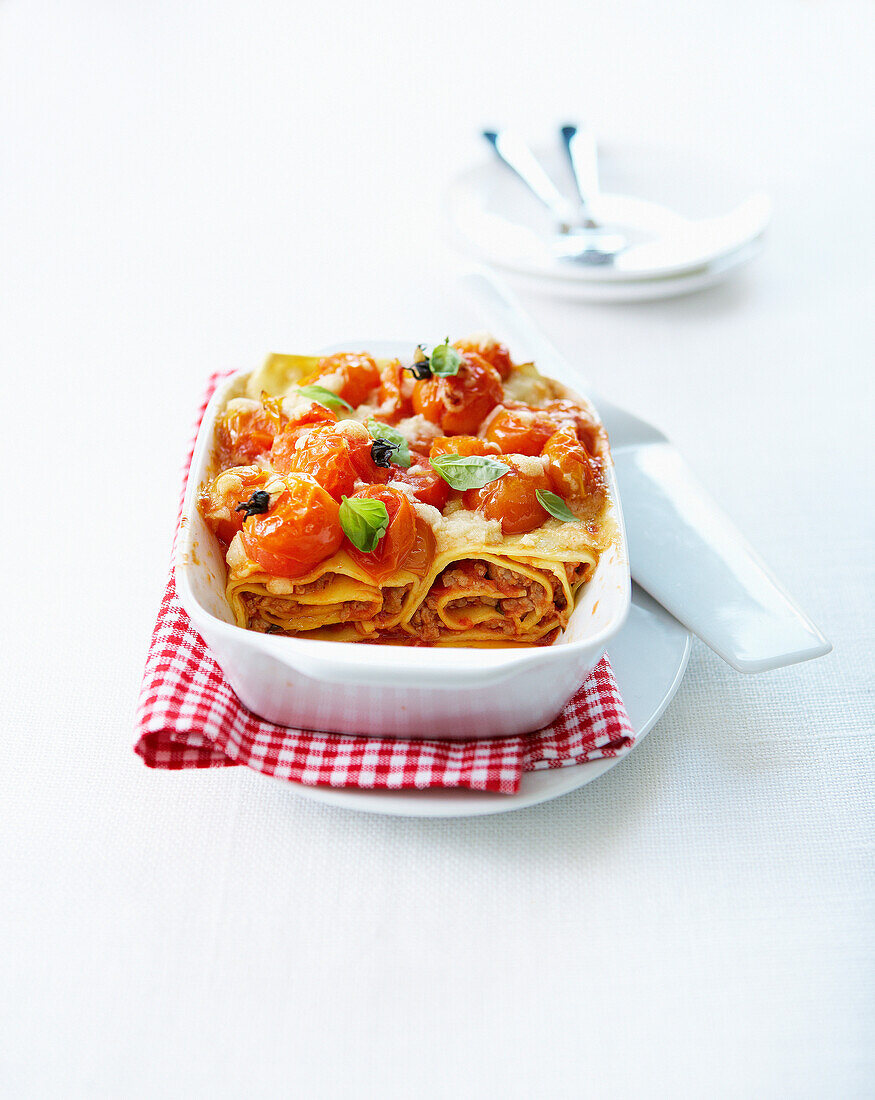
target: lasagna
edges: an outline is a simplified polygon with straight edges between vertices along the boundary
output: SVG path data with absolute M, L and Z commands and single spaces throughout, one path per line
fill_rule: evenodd
M 432 646 L 543 646 L 554 642 L 568 622 L 578 588 L 586 583 L 612 536 L 604 472 L 608 454 L 606 437 L 589 405 L 528 363 L 514 364 L 504 344 L 485 336 L 413 349 L 406 360 L 376 358 L 363 351 L 320 357 L 271 355 L 262 368 L 238 379 L 216 421 L 213 466 L 199 497 L 199 511 L 226 553 L 228 599 L 238 626 L 261 632 L 339 641 Z

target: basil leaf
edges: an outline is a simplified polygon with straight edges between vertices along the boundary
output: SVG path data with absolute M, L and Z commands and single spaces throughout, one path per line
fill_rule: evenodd
M 353 411 L 351 405 L 332 391 L 324 387 L 317 385 L 306 385 L 297 387 L 299 393 L 312 400 L 329 408 L 341 408 L 349 411 Z
M 462 361 L 460 353 L 449 345 L 449 338 L 447 337 L 444 343 L 435 347 L 432 352 L 429 361 L 431 373 L 436 376 L 453 376 L 457 374 Z
M 457 454 L 439 455 L 430 460 L 432 466 L 451 487 L 458 490 L 463 490 L 480 488 L 498 479 L 510 471 L 510 467 L 490 457 L 480 456 L 461 456 Z
M 392 445 L 394 449 L 393 461 L 400 467 L 409 468 L 411 464 L 411 459 L 408 441 L 401 433 L 391 426 L 377 421 L 372 417 L 366 421 L 366 426 L 371 437 L 376 440 L 384 441 Z
M 551 492 L 538 489 L 536 492 L 537 499 L 550 515 L 564 522 L 577 522 L 577 518 L 571 511 L 563 499 L 559 496 Z
M 382 501 L 371 498 L 350 498 L 343 495 L 339 510 L 339 516 L 342 528 L 352 544 L 359 550 L 368 553 L 373 552 L 388 527 L 389 518 L 386 506 Z

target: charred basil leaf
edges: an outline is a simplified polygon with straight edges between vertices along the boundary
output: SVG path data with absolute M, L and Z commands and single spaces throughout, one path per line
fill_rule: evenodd
M 392 456 L 396 449 L 395 445 L 383 439 L 375 439 L 371 446 L 371 456 L 376 466 L 383 468 L 390 468 Z
M 268 511 L 270 504 L 270 494 L 264 490 L 256 490 L 252 495 L 248 501 L 239 503 L 236 507 L 235 511 L 240 512 L 244 512 L 244 520 L 250 516 L 264 513 Z
M 428 357 L 424 349 L 424 345 L 420 344 L 417 347 L 414 357 L 414 362 L 411 366 L 403 368 L 409 370 L 417 381 L 422 381 L 430 378 L 432 373 Z
M 480 456 L 461 456 L 457 454 L 447 454 L 438 456 L 430 460 L 432 466 L 451 487 L 458 490 L 463 490 L 481 488 L 510 472 L 510 467 L 490 457 Z
M 324 387 L 315 384 L 296 387 L 299 393 L 312 400 L 329 408 L 338 408 L 352 411 L 352 406 L 332 391 Z
M 399 467 L 408 468 L 411 464 L 411 459 L 408 442 L 404 435 L 391 426 L 377 421 L 373 418 L 369 418 L 366 423 L 367 430 L 375 441 L 375 446 L 379 443 L 389 444 L 394 452 L 393 460 Z M 379 465 L 383 465 L 374 455 L 374 460 Z M 372 446 L 372 455 L 374 454 Z
M 576 522 L 577 518 L 571 511 L 563 499 L 559 496 L 551 492 L 538 489 L 536 492 L 537 499 L 550 515 L 564 522 Z
M 448 336 L 444 343 L 435 347 L 432 352 L 429 361 L 432 374 L 440 377 L 453 376 L 457 374 L 462 363 L 462 355 L 450 345 Z
M 350 498 L 343 495 L 339 510 L 339 516 L 342 528 L 352 544 L 359 550 L 368 553 L 373 552 L 388 527 L 389 518 L 386 506 L 382 501 L 370 498 Z

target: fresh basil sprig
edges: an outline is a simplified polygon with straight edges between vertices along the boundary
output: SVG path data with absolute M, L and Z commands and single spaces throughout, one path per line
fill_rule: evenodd
M 407 439 L 396 429 L 371 417 L 366 422 L 366 426 L 369 433 L 374 440 L 384 441 L 392 446 L 394 451 L 393 460 L 400 467 L 409 468 L 411 464 L 411 458 Z
M 430 370 L 433 375 L 441 377 L 452 376 L 457 374 L 462 363 L 462 355 L 449 344 L 449 336 L 444 343 L 434 348 L 429 359 Z
M 446 454 L 430 459 L 431 465 L 452 488 L 462 490 L 481 488 L 510 472 L 510 467 L 490 457 L 482 456 L 461 456 L 457 454 Z
M 332 391 L 325 387 L 313 384 L 297 387 L 299 393 L 312 400 L 329 408 L 339 408 L 352 411 L 352 406 Z
M 369 553 L 373 552 L 388 527 L 389 519 L 387 508 L 383 501 L 370 498 L 350 498 L 343 495 L 339 510 L 341 525 L 347 537 L 358 550 Z
M 551 516 L 564 522 L 577 522 L 577 518 L 571 511 L 563 499 L 555 493 L 538 489 L 536 492 L 536 497 L 541 504 Z

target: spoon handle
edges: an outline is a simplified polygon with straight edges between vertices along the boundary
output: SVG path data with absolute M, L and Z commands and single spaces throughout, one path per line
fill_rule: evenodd
M 597 144 L 593 132 L 587 129 L 582 130 L 575 125 L 569 124 L 561 128 L 562 141 L 570 163 L 586 226 L 593 228 L 597 226 L 590 213 L 590 203 L 599 195 Z
M 526 144 L 513 133 L 506 131 L 484 131 L 483 136 L 493 147 L 500 160 L 512 170 L 554 216 L 562 232 L 567 232 L 575 220 L 575 212 L 573 206 L 559 191 Z

